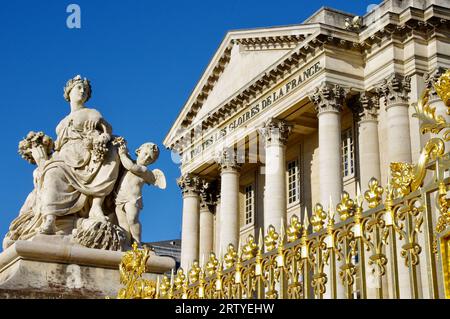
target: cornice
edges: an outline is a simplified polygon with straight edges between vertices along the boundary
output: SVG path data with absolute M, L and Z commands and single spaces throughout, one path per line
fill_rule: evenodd
M 301 42 L 307 37 L 301 33 L 297 35 L 276 36 L 241 38 L 233 41 L 237 44 L 242 45 L 243 49 L 249 51 L 266 50 L 277 49 L 293 49 Z

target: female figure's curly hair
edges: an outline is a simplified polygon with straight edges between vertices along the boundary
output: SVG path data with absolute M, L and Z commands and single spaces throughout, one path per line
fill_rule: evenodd
M 80 75 L 76 75 L 73 79 L 68 80 L 64 88 L 64 97 L 66 101 L 70 102 L 70 92 L 76 84 L 81 83 L 83 84 L 86 90 L 86 100 L 85 102 L 89 100 L 91 96 L 92 92 L 92 90 L 90 82 L 87 78 L 82 79 Z

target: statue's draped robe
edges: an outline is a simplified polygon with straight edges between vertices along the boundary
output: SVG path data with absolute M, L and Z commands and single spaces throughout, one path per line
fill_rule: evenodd
M 43 168 L 41 178 L 41 186 L 39 191 L 40 205 L 40 214 L 62 216 L 79 212 L 85 205 L 88 197 L 105 197 L 111 193 L 118 176 L 120 161 L 116 149 L 109 142 L 107 151 L 103 161 L 95 161 L 94 153 L 92 149 L 92 142 L 103 132 L 98 130 L 102 122 L 105 126 L 109 127 L 98 111 L 91 109 L 82 109 L 72 113 L 62 120 L 57 127 L 57 139 L 55 143 L 55 152 L 52 157 Z M 84 123 L 89 120 L 99 122 L 96 129 L 91 132 L 86 129 Z
M 103 123 L 111 135 L 111 127 L 103 118 L 99 112 L 93 109 L 85 108 L 71 113 L 59 123 L 56 129 L 57 137 L 55 144 L 55 151 L 47 162 L 41 167 L 36 170 L 35 188 L 22 208 L 20 215 L 11 223 L 10 230 L 6 237 L 10 240 L 27 239 L 33 236 L 40 226 L 45 215 L 54 215 L 60 217 L 88 210 L 89 200 L 95 197 L 105 197 L 111 193 L 118 178 L 120 161 L 116 148 L 109 142 L 107 146 L 108 150 L 104 157 L 103 161 L 95 161 L 93 146 L 93 140 L 104 132 L 101 128 Z M 99 122 L 94 130 L 88 130 L 85 125 L 86 121 Z

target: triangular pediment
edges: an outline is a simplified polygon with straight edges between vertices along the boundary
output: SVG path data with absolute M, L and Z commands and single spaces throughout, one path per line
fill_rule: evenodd
M 310 25 L 301 25 L 273 28 L 256 29 L 239 31 L 231 31 L 226 36 L 179 115 L 171 130 L 163 143 L 169 148 L 172 141 L 176 138 L 177 132 L 182 131 L 199 123 L 211 112 L 268 69 L 281 60 L 319 28 L 315 23 Z
M 194 125 L 217 106 L 226 100 L 238 91 L 281 57 L 291 50 L 290 49 L 246 50 L 239 44 L 234 44 L 231 50 L 229 63 L 217 81 L 192 122 Z

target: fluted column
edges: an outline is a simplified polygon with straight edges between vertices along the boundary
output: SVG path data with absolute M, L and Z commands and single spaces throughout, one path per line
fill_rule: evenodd
M 387 115 L 388 139 L 387 138 L 388 150 L 388 163 L 395 162 L 412 162 L 411 147 L 409 109 L 409 99 L 408 95 L 411 89 L 410 86 L 410 78 L 394 73 L 389 78 L 385 79 L 378 92 L 383 97 Z
M 184 175 L 178 180 L 178 184 L 182 190 L 183 198 L 182 234 L 181 261 L 181 267 L 186 270 L 189 268 L 193 261 L 198 260 L 199 254 L 199 207 L 200 199 L 199 195 L 201 184 L 201 180 L 196 176 L 189 174 Z
M 207 261 L 209 254 L 213 251 L 214 217 L 213 210 L 214 212 L 214 196 L 213 189 L 211 183 L 204 183 L 200 193 L 201 200 L 200 205 L 200 234 L 199 255 L 200 261 Z
M 287 123 L 288 122 L 272 118 L 264 123 L 264 127 L 260 131 L 265 138 L 265 185 L 264 208 L 264 234 L 270 225 L 274 226 L 278 233 L 281 229 L 281 223 L 285 223 L 287 210 L 286 197 L 286 154 L 286 145 L 288 137 L 292 130 L 292 126 Z
M 397 162 L 412 162 L 409 114 L 409 93 L 411 90 L 409 77 L 405 77 L 397 73 L 393 73 L 391 76 L 384 80 L 378 91 L 379 94 L 384 97 L 384 104 L 386 111 L 388 133 L 386 142 L 388 146 L 388 163 Z M 411 290 L 408 266 L 407 268 L 402 262 L 398 262 L 398 271 L 400 298 L 411 298 Z M 401 247 L 406 242 L 397 238 L 397 247 Z M 397 252 L 397 260 L 403 260 L 399 249 Z M 388 287 L 392 292 L 394 288 L 392 285 Z M 392 274 L 389 272 L 388 277 L 392 278 Z
M 221 224 L 221 220 L 220 216 L 221 216 L 220 212 L 221 200 L 220 198 L 221 194 L 220 190 L 218 190 L 216 195 L 215 206 L 215 234 L 214 241 L 215 239 L 214 250 L 214 251 L 217 256 L 220 252 L 220 236 Z
M 320 199 L 321 203 L 325 204 L 329 203 L 330 195 L 334 203 L 339 203 L 343 187 L 341 161 L 342 163 L 341 152 L 341 112 L 345 94 L 344 89 L 339 86 L 324 82 L 320 87 L 316 88 L 315 93 L 309 97 L 314 102 L 316 110 L 318 114 L 319 138 L 319 165 L 320 187 Z
M 380 161 L 378 127 L 378 121 L 379 99 L 377 95 L 370 96 L 367 92 L 361 93 L 359 98 L 358 131 L 359 135 L 358 140 L 360 175 L 360 182 L 362 189 L 368 188 L 367 187 L 369 180 L 373 177 L 381 182 Z
M 220 167 L 221 175 L 221 182 L 220 223 L 220 248 L 219 253 L 225 254 L 227 247 L 231 242 L 237 249 L 239 238 L 239 182 L 241 163 L 238 163 L 235 151 L 231 149 L 224 149 L 219 155 L 216 160 Z

